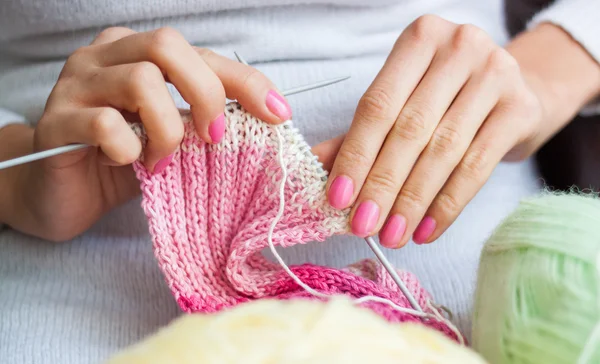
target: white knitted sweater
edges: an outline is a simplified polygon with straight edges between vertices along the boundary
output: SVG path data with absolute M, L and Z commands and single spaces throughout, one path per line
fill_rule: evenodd
M 0 5 L 0 127 L 11 122 L 36 123 L 43 110 L 45 101 L 67 56 L 77 48 L 90 42 L 98 31 L 110 25 L 124 25 L 140 31 L 167 25 L 177 28 L 195 45 L 211 48 L 229 57 L 235 49 L 265 73 L 282 89 L 335 76 L 351 75 L 352 79 L 345 84 L 290 97 L 296 124 L 311 144 L 333 137 L 347 130 L 358 100 L 381 66 L 394 41 L 406 25 L 423 13 L 434 13 L 456 22 L 469 22 L 482 27 L 500 43 L 506 42 L 499 0 L 369 0 L 10 0 L 1 0 Z M 56 245 L 6 229 L 0 231 L 0 363 L 94 363 L 166 324 L 179 313 L 154 260 L 146 223 L 139 199 L 113 211 L 81 236 L 68 243 Z M 535 171 L 531 162 L 500 165 L 488 183 L 444 236 L 435 244 L 423 247 L 411 245 L 403 250 L 387 252 L 394 263 L 417 274 L 439 302 L 449 306 L 455 313 L 462 330 L 468 333 L 471 302 L 480 248 L 490 232 L 523 196 L 533 193 L 538 187 Z M 555 21 L 573 34 L 596 58 L 600 59 L 599 21 L 600 0 L 560 0 L 537 17 L 535 21 Z M 341 266 L 372 255 L 361 239 L 339 237 L 326 244 L 299 246 L 282 252 L 289 263 L 311 263 Z M 177 103 L 184 108 L 185 102 L 174 92 Z

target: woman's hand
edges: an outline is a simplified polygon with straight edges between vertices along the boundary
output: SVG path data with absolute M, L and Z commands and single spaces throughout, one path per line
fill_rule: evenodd
M 509 52 L 496 44 L 481 30 L 471 25 L 458 25 L 434 16 L 424 16 L 418 19 L 401 34 L 384 66 L 360 101 L 351 128 L 345 136 L 316 147 L 315 151 L 327 165 L 337 153 L 328 184 L 328 196 L 331 206 L 341 209 L 352 206 L 351 225 L 353 234 L 363 237 L 378 233 L 383 246 L 396 248 L 404 246 L 411 236 L 417 244 L 428 243 L 440 236 L 484 184 L 498 163 L 510 152 L 512 159 L 526 159 L 539 145 L 537 136 L 543 112 L 540 101 L 523 77 L 517 62 Z
M 201 138 L 207 142 L 219 143 L 225 131 L 224 109 L 227 98 L 236 99 L 250 112 L 269 123 L 279 123 L 292 117 L 289 105 L 267 78 L 253 68 L 204 50 L 193 47 L 177 31 L 167 28 L 141 33 L 125 28 L 110 28 L 100 33 L 91 45 L 77 50 L 67 61 L 47 102 L 46 109 L 33 135 L 34 152 L 74 143 L 83 143 L 98 147 L 78 151 L 29 164 L 20 189 L 21 201 L 27 208 L 30 218 L 10 222 L 17 229 L 56 241 L 68 239 L 84 231 L 104 213 L 139 193 L 139 188 L 130 164 L 142 154 L 142 145 L 126 121 L 140 121 L 145 127 L 149 141 L 143 152 L 146 166 L 155 173 L 159 173 L 171 162 L 171 156 L 183 138 L 184 128 L 179 112 L 167 88 L 166 82 L 172 83 L 190 105 L 195 127 Z

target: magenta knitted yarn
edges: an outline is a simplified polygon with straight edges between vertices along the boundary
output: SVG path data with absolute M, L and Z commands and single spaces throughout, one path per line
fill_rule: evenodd
M 198 138 L 187 114 L 185 136 L 170 165 L 160 174 L 150 174 L 139 160 L 134 166 L 143 192 L 142 206 L 148 218 L 155 254 L 168 284 L 181 308 L 187 312 L 214 312 L 239 303 L 266 297 L 288 298 L 313 297 L 296 284 L 278 265 L 266 259 L 260 252 L 268 245 L 267 233 L 279 207 L 279 190 L 282 173 L 278 157 L 279 145 L 276 127 L 284 140 L 281 151 L 288 175 L 285 187 L 285 207 L 283 216 L 275 227 L 271 240 L 276 246 L 285 247 L 315 241 L 323 241 L 329 236 L 348 232 L 348 211 L 339 211 L 330 207 L 325 198 L 326 173 L 298 131 L 288 123 L 275 127 L 257 120 L 236 103 L 230 103 L 225 110 L 227 125 L 224 139 L 217 145 L 206 144 Z M 400 306 L 410 308 L 409 303 L 382 267 L 368 259 L 342 270 L 306 264 L 290 268 L 305 283 L 322 293 L 347 295 L 357 298 L 367 295 L 373 295 L 388 299 Z M 417 317 L 396 310 L 382 303 L 369 302 L 363 304 L 390 321 L 421 321 Z M 431 298 L 411 273 L 400 272 L 401 277 L 423 308 Z M 445 323 L 431 319 L 422 321 L 456 340 L 456 336 Z

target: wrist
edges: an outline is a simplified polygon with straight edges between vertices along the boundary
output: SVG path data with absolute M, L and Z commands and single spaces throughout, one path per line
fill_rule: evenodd
M 523 77 L 533 91 L 538 97 L 543 109 L 543 125 L 553 133 L 561 128 L 574 117 L 581 108 L 597 96 L 600 92 L 600 65 L 587 52 L 581 45 L 571 38 L 569 34 L 559 27 L 548 23 L 544 23 L 520 35 L 507 45 L 507 49 L 519 63 Z
M 0 223 L 6 224 L 17 229 L 27 221 L 30 214 L 27 209 L 25 202 L 25 188 L 30 165 L 25 164 L 2 170 L 0 170 Z M 33 150 L 33 129 L 28 126 L 21 124 L 11 124 L 0 129 L 0 160 L 5 160 L 14 158 L 31 153 Z

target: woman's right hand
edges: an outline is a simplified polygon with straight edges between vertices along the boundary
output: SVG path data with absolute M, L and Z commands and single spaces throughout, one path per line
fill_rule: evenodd
M 45 110 L 35 130 L 33 138 L 34 152 L 75 143 L 83 143 L 97 147 L 80 150 L 29 164 L 19 190 L 20 203 L 24 204 L 27 217 L 12 222 L 13 228 L 54 241 L 67 240 L 83 232 L 106 212 L 138 194 L 140 189 L 130 164 L 142 154 L 142 145 L 126 121 L 142 122 L 148 135 L 148 143 L 143 151 L 146 168 L 158 174 L 170 163 L 171 156 L 183 138 L 184 128 L 180 114 L 167 88 L 166 82 L 173 84 L 191 108 L 194 125 L 199 136 L 207 142 L 218 143 L 223 136 L 225 128 L 224 111 L 226 98 L 238 100 L 250 113 L 269 123 L 280 123 L 292 117 L 290 107 L 271 82 L 255 69 L 205 50 L 193 47 L 176 30 L 165 28 L 140 34 L 125 28 L 111 28 L 101 32 L 91 45 L 79 49 L 69 57 L 47 102 Z

